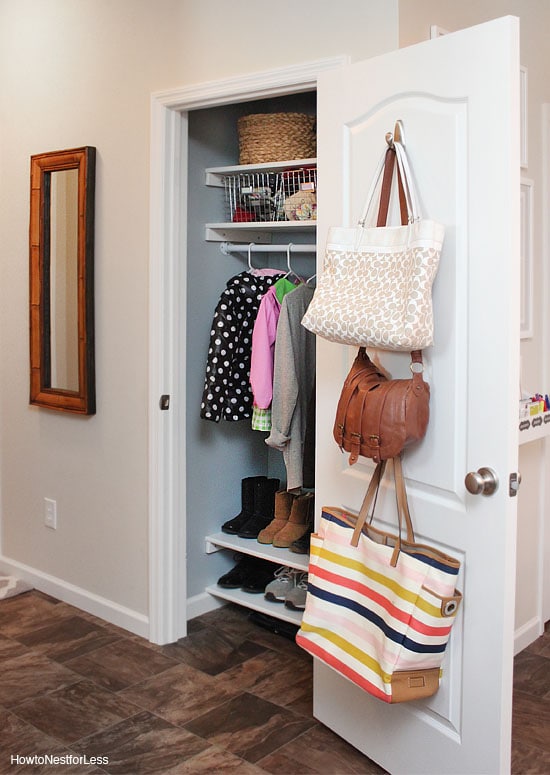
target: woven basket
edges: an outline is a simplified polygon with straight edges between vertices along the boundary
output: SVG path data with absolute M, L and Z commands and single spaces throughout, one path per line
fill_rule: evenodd
M 315 157 L 316 150 L 315 117 L 299 113 L 275 113 L 273 114 L 254 114 L 242 117 L 238 121 L 238 129 L 240 152 L 239 163 L 243 165 L 248 164 L 257 164 Z

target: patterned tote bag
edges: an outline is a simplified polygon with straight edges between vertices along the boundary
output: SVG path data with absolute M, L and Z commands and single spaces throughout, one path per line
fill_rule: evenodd
M 432 287 L 438 269 L 444 234 L 443 224 L 421 218 L 409 163 L 403 146 L 389 134 L 387 150 L 382 158 L 372 183 L 358 227 L 331 227 L 328 232 L 324 264 L 313 299 L 302 321 L 303 325 L 314 333 L 332 342 L 400 351 L 418 350 L 433 344 L 433 320 Z M 387 226 L 387 221 L 396 158 L 402 226 Z M 366 223 L 383 170 L 377 226 L 367 227 Z
M 394 535 L 374 528 L 366 519 L 377 492 L 386 462 L 378 463 L 358 516 L 336 508 L 323 508 L 319 532 L 312 535 L 306 604 L 301 626 L 296 637 L 298 645 L 370 694 L 390 704 L 432 696 L 439 687 L 444 653 L 462 597 L 455 587 L 460 566 L 458 561 L 434 548 L 415 542 L 407 500 L 400 458 L 393 459 L 399 527 L 398 535 Z

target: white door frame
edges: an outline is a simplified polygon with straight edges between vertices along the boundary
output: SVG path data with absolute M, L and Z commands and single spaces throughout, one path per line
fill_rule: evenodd
M 541 210 L 542 228 L 542 253 L 544 257 L 542 271 L 542 291 L 543 295 L 542 308 L 542 331 L 547 332 L 550 326 L 550 310 L 547 301 L 550 297 L 550 268 L 546 259 L 549 254 L 550 244 L 550 103 L 543 103 L 542 108 L 542 161 L 543 165 L 542 188 L 542 206 Z M 541 489 L 540 514 L 540 533 L 539 538 L 541 550 L 539 581 L 539 587 L 541 591 L 540 612 L 541 616 L 540 627 L 543 632 L 545 623 L 550 620 L 550 527 L 547 516 L 550 512 L 550 489 L 546 477 L 542 477 L 540 485 Z M 542 347 L 543 384 L 548 385 L 550 381 L 550 357 L 546 346 Z M 542 471 L 548 471 L 550 466 L 550 436 L 545 436 L 544 445 Z
M 185 298 L 186 278 L 186 223 L 185 219 L 187 186 L 187 117 L 190 110 L 274 97 L 316 89 L 319 72 L 349 63 L 349 56 L 339 56 L 267 71 L 152 94 L 151 100 L 149 308 L 149 639 L 155 643 L 171 643 L 186 634 L 186 537 L 185 480 L 186 476 L 185 423 L 185 337 L 186 315 L 181 300 Z M 163 394 L 170 395 L 170 409 L 162 412 L 158 401 Z

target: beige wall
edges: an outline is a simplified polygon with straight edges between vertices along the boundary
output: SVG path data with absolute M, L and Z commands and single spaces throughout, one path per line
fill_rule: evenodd
M 0 0 L 0 353 L 0 446 L 1 528 L 0 563 L 26 566 L 139 614 L 147 615 L 148 557 L 147 493 L 148 479 L 148 199 L 150 92 L 341 54 L 357 60 L 398 47 L 397 0 L 342 0 L 338 3 L 315 0 L 281 0 L 272 6 L 237 0 Z M 89 418 L 67 416 L 28 406 L 28 275 L 29 155 L 87 144 L 97 146 L 96 243 L 96 327 L 97 415 Z M 52 532 L 43 526 L 43 497 L 58 500 L 58 529 Z
M 400 46 L 410 45 L 429 38 L 430 25 L 437 25 L 450 32 L 510 14 L 520 17 L 521 63 L 528 71 L 528 109 L 527 114 L 528 168 L 522 170 L 522 176 L 534 182 L 534 217 L 533 221 L 534 273 L 535 277 L 533 307 L 533 338 L 521 340 L 522 387 L 533 392 L 547 392 L 550 388 L 550 358 L 545 351 L 548 339 L 544 309 L 549 290 L 542 281 L 550 275 L 547 267 L 548 257 L 544 255 L 543 230 L 549 216 L 548 204 L 543 201 L 542 105 L 550 102 L 550 49 L 548 43 L 548 31 L 550 27 L 550 3 L 546 0 L 455 0 L 399 0 Z M 520 447 L 519 467 L 523 478 L 518 500 L 518 563 L 516 605 L 516 632 L 527 630 L 539 614 L 542 579 L 541 526 L 548 511 L 549 492 L 545 488 L 550 460 L 550 451 L 546 450 L 542 441 Z M 545 565 L 550 573 L 550 542 L 547 536 Z M 546 594 L 543 616 L 550 616 L 550 597 Z M 493 131 L 498 131 L 498 127 L 489 127 L 488 142 Z

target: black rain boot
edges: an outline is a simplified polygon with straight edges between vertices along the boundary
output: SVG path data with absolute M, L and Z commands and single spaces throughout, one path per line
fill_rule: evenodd
M 267 480 L 257 482 L 255 486 L 254 512 L 251 518 L 243 524 L 237 535 L 242 538 L 257 538 L 259 532 L 270 524 L 274 517 L 275 501 L 275 494 L 279 487 L 280 479 L 265 479 Z
M 260 482 L 268 481 L 266 476 L 255 476 L 244 478 L 241 483 L 241 512 L 236 516 L 223 524 L 221 530 L 225 533 L 237 535 L 246 522 L 250 520 L 254 513 L 256 485 Z

